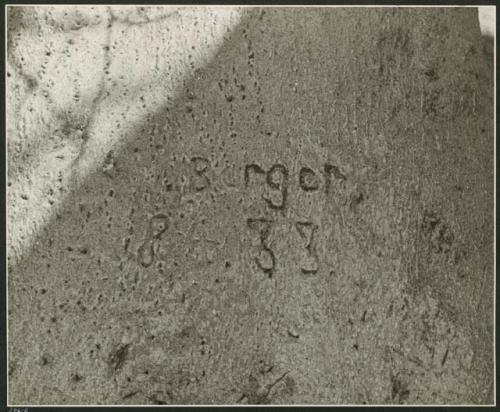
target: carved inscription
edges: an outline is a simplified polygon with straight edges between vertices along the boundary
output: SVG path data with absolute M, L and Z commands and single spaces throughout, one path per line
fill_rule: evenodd
M 195 176 L 194 183 L 194 187 L 196 191 L 200 191 L 205 189 L 210 186 L 210 181 L 206 175 L 206 173 L 210 165 L 209 160 L 202 157 L 196 156 L 191 158 L 191 161 L 194 167 Z
M 328 164 L 325 164 L 324 167 L 325 189 L 325 193 L 329 193 L 332 183 L 332 177 L 342 182 L 346 181 L 346 176 L 340 172 L 339 168 L 336 166 Z
M 245 188 L 257 184 L 265 184 L 263 198 L 270 209 L 283 211 L 287 206 L 290 176 L 287 168 L 279 163 L 274 164 L 267 171 L 256 163 L 246 165 L 244 172 L 244 178 Z M 301 167 L 298 173 L 298 186 L 302 191 L 311 193 L 318 192 L 323 185 L 325 194 L 330 194 L 336 183 L 342 187 L 347 178 L 336 165 L 324 164 L 323 169 L 319 172 L 308 166 Z M 305 248 L 300 252 L 302 256 L 300 265 L 300 269 L 303 274 L 316 274 L 319 269 L 319 261 L 316 249 L 316 234 L 320 226 L 310 221 L 297 221 L 293 224 Z M 246 223 L 250 229 L 258 232 L 261 237 L 261 249 L 256 261 L 259 268 L 271 276 L 275 269 L 276 257 L 265 242 L 268 237 L 273 221 L 262 217 L 260 218 L 249 218 Z
M 320 181 L 313 170 L 307 167 L 302 167 L 299 174 L 299 184 L 302 190 L 307 191 L 317 191 L 320 185 Z
M 260 243 L 259 254 L 255 260 L 258 267 L 271 278 L 275 267 L 275 257 L 273 252 L 267 243 L 273 221 L 263 218 L 249 218 L 247 221 L 247 226 L 253 231 L 258 232 Z
M 153 240 L 151 239 L 146 239 L 143 244 L 139 247 L 138 252 L 138 258 L 139 262 L 144 268 L 150 267 L 154 260 Z
M 335 187 L 342 188 L 347 178 L 336 165 L 324 164 L 320 170 L 304 165 L 299 169 L 297 174 L 291 176 L 286 166 L 280 163 L 275 163 L 267 169 L 255 163 L 244 166 L 243 184 L 246 188 L 253 187 L 261 187 L 262 193 L 261 197 L 270 211 L 280 211 L 281 219 L 286 219 L 285 212 L 291 187 L 296 187 L 305 192 L 313 194 L 322 190 L 328 195 Z M 277 258 L 270 245 L 270 234 L 277 216 L 270 217 L 247 217 L 246 225 L 258 238 L 258 248 L 255 258 L 255 263 L 260 270 L 271 278 L 276 270 Z M 310 221 L 299 220 L 290 222 L 295 231 L 299 236 L 301 244 L 299 252 L 300 258 L 299 268 L 303 274 L 316 274 L 319 269 L 319 260 L 316 248 L 316 241 L 319 225 Z M 163 214 L 156 214 L 149 221 L 144 239 L 137 251 L 138 263 L 145 268 L 149 267 L 154 263 L 156 250 L 161 237 L 169 229 L 169 218 Z M 189 160 L 191 171 L 191 187 L 194 192 L 201 192 L 213 185 L 212 177 L 210 160 L 201 156 L 192 156 Z M 291 179 L 296 179 L 297 186 L 290 186 Z
M 264 199 L 271 208 L 281 210 L 285 207 L 289 188 L 289 174 L 288 169 L 283 165 L 278 163 L 273 165 L 267 171 L 257 164 L 250 164 L 245 166 L 244 173 L 244 177 L 245 187 L 251 186 L 255 181 L 262 180 L 257 177 L 265 178 L 268 193 L 264 195 Z M 318 173 L 312 168 L 305 166 L 301 168 L 298 174 L 298 184 L 301 189 L 306 192 L 317 192 L 323 183 L 325 193 L 329 193 L 334 181 L 343 182 L 347 180 L 346 176 L 342 173 L 338 167 L 330 164 L 325 164 L 321 173 Z M 321 179 L 320 175 L 323 175 L 323 179 Z
M 137 253 L 138 255 L 138 260 L 140 265 L 146 268 L 150 266 L 154 261 L 154 257 L 155 251 L 156 241 L 160 239 L 163 233 L 168 229 L 169 225 L 169 221 L 168 216 L 161 214 L 155 214 L 149 221 L 144 242 L 139 248 Z
M 268 171 L 266 175 L 266 182 L 270 189 L 269 194 L 264 195 L 264 199 L 272 209 L 284 209 L 286 203 L 288 186 L 288 171 L 283 165 L 279 164 L 274 164 Z
M 315 233 L 319 226 L 311 222 L 296 222 L 295 226 L 301 236 L 305 241 L 305 247 L 308 253 L 301 266 L 301 270 L 304 274 L 311 273 L 315 274 L 318 270 L 318 257 L 316 253 L 315 246 Z
M 256 256 L 255 261 L 258 267 L 271 278 L 276 268 L 277 258 L 275 252 L 270 248 L 269 241 L 270 233 L 273 226 L 279 223 L 272 220 L 260 217 L 261 218 L 251 218 L 247 219 L 247 225 L 250 230 L 258 234 L 260 242 Z M 305 221 L 291 221 L 291 227 L 295 228 L 296 232 L 302 242 L 301 249 L 298 253 L 301 255 L 300 270 L 305 274 L 313 274 L 317 273 L 319 266 L 318 257 L 316 252 L 315 235 L 319 226 L 313 222 Z
M 168 229 L 168 216 L 167 216 L 163 214 L 156 214 L 151 218 L 150 223 L 149 229 L 151 237 L 156 239 L 160 238 L 163 233 Z
M 244 178 L 245 186 L 248 187 L 251 182 L 251 176 L 255 174 L 259 174 L 264 175 L 266 174 L 265 170 L 263 169 L 259 166 L 255 164 L 249 164 L 251 165 L 246 165 L 244 171 Z

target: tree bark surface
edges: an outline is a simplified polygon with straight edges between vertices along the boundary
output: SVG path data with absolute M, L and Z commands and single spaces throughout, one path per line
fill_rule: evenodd
M 493 403 L 493 88 L 492 45 L 484 46 L 475 8 L 343 8 L 181 9 L 176 13 L 98 8 L 58 20 L 57 12 L 35 7 L 9 13 L 8 77 L 9 167 L 9 399 L 12 404 L 480 404 Z M 218 48 L 207 58 L 212 38 L 222 39 Z M 229 29 L 217 32 L 223 20 Z

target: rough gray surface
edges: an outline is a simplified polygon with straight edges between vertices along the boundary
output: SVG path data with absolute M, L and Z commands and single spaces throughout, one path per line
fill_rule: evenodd
M 475 8 L 421 9 L 237 9 L 67 8 L 10 8 L 8 24 L 9 394 L 10 404 L 297 404 L 484 404 L 493 402 L 493 97 L 492 44 L 483 44 Z

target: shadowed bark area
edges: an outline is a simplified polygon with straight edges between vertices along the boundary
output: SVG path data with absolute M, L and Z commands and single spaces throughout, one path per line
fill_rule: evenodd
M 248 10 L 213 59 L 178 87 L 176 99 L 152 110 L 143 120 L 121 132 L 123 145 L 107 155 L 103 165 L 75 186 L 20 262 L 9 267 L 9 310 L 10 402 L 14 404 L 394 404 L 456 404 L 493 402 L 493 99 L 493 72 L 486 62 L 475 9 L 275 8 Z

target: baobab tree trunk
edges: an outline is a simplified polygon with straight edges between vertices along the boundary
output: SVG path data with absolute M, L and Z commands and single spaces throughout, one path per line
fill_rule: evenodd
M 493 57 L 485 51 L 475 8 L 300 8 L 230 9 L 241 15 L 211 59 L 201 59 L 204 37 L 174 37 L 170 32 L 217 28 L 228 9 L 203 9 L 164 19 L 148 18 L 149 8 L 131 17 L 114 8 L 103 11 L 104 72 L 80 117 L 82 138 L 64 175 L 62 202 L 43 220 L 29 248 L 11 249 L 9 273 L 9 333 L 10 399 L 11 403 L 196 404 L 270 403 L 281 404 L 484 404 L 493 402 Z M 14 209 L 23 202 L 20 186 L 9 187 L 9 208 Z M 148 92 L 171 82 L 164 95 L 148 100 Z M 35 115 L 29 119 L 31 129 L 42 129 Z M 34 194 L 37 205 L 48 201 L 45 194 Z M 66 130 L 73 130 L 76 113 L 71 113 Z M 32 48 L 50 47 L 42 37 Z M 182 65 L 186 77 L 174 75 Z M 13 116 L 25 115 L 21 104 Z M 21 163 L 9 162 L 9 173 Z M 44 110 L 62 110 L 48 103 Z M 13 56 L 20 52 L 9 42 Z

